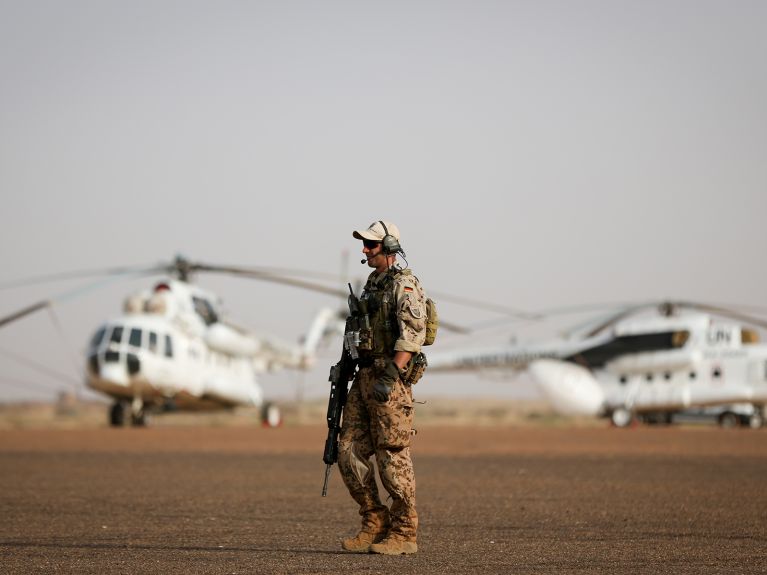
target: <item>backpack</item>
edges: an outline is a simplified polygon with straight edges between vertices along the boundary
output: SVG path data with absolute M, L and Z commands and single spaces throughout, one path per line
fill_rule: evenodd
M 426 303 L 427 318 L 426 323 L 426 336 L 423 345 L 428 346 L 433 344 L 436 338 L 439 325 L 439 322 L 437 310 L 435 302 L 431 298 L 427 298 Z

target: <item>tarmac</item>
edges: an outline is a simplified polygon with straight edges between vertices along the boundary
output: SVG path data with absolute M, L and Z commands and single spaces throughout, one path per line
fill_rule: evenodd
M 334 467 L 327 498 L 322 498 L 324 427 L 313 425 L 266 429 L 258 427 L 162 427 L 142 429 L 13 429 L 0 431 L 0 574 L 55 573 L 274 574 L 355 573 L 438 574 L 465 573 L 767 573 L 767 430 L 669 427 L 632 429 L 547 427 L 425 427 L 413 440 L 421 528 L 417 555 L 396 557 L 348 554 L 340 549 L 340 539 L 355 532 L 360 518 Z

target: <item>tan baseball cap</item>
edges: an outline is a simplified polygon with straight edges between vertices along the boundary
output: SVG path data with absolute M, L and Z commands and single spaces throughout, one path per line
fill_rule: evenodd
M 355 230 L 352 237 L 363 240 L 382 241 L 387 232 L 398 241 L 400 240 L 400 235 L 398 227 L 391 222 L 385 220 L 373 222 L 366 230 Z

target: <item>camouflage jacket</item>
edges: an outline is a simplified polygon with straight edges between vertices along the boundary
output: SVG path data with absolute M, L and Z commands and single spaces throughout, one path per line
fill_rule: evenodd
M 427 318 L 426 297 L 418 279 L 409 269 L 401 270 L 394 268 L 383 273 L 373 272 L 369 276 L 361 297 L 368 302 L 372 323 L 374 353 L 392 356 L 396 351 L 419 352 L 426 336 L 426 322 Z

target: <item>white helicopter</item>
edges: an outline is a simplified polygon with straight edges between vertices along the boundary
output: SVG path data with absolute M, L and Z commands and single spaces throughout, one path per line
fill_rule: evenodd
M 757 331 L 750 326 L 767 327 L 767 322 L 719 307 L 687 302 L 666 302 L 631 306 L 570 339 L 527 346 L 509 345 L 497 348 L 436 355 L 429 358 L 429 371 L 480 371 L 488 369 L 528 370 L 553 408 L 561 414 L 610 417 L 614 425 L 621 427 L 629 426 L 637 417 L 649 423 L 671 423 L 674 414 L 697 407 L 733 405 L 720 409 L 719 420 L 722 425 L 744 423 L 755 429 L 762 426 L 767 395 L 767 345 L 760 344 Z M 661 313 L 652 317 L 636 316 L 656 306 Z M 736 408 L 743 403 L 750 407 L 745 416 Z
M 177 278 L 160 280 L 152 289 L 127 297 L 122 315 L 104 323 L 92 337 L 87 353 L 86 384 L 115 400 L 108 413 L 111 426 L 123 426 L 129 409 L 131 423 L 136 426 L 145 425 L 147 411 L 212 410 L 244 406 L 262 407 L 263 423 L 274 426 L 280 423 L 279 410 L 273 404 L 264 402 L 263 392 L 257 380 L 259 374 L 285 368 L 306 369 L 311 366 L 317 346 L 326 335 L 336 328 L 336 311 L 326 307 L 319 311 L 301 345 L 286 344 L 271 338 L 258 338 L 221 318 L 219 299 L 211 293 L 188 282 L 189 274 L 197 271 L 220 272 L 290 285 L 337 295 L 337 290 L 263 270 L 192 263 L 178 257 L 173 264 L 140 270 L 144 274 L 169 273 Z M 1 319 L 1 327 L 51 304 L 45 300 Z M 122 269 L 105 273 L 122 273 Z

